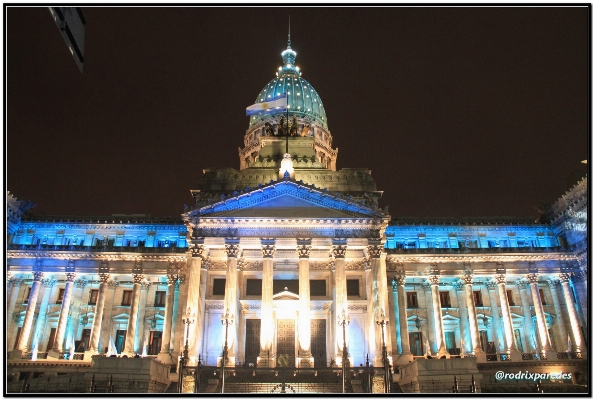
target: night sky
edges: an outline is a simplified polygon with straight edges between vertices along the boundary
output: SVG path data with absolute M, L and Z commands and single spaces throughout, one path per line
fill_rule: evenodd
M 334 147 L 339 147 L 337 168 L 369 168 L 393 217 L 536 216 L 538 203 L 552 203 L 589 171 L 581 161 L 588 158 L 590 133 L 588 95 L 590 10 L 586 7 L 477 7 L 273 8 L 265 7 L 220 8 L 82 8 L 86 23 L 84 74 L 80 73 L 47 8 L 8 7 L 5 22 L 5 91 L 6 188 L 19 199 L 35 201 L 34 213 L 50 215 L 101 215 L 142 213 L 157 216 L 178 216 L 193 201 L 189 190 L 196 189 L 204 167 L 239 167 L 238 152 L 249 123 L 245 111 L 282 63 L 280 54 L 286 47 L 289 14 L 292 44 L 303 77 L 313 85 L 324 103 Z

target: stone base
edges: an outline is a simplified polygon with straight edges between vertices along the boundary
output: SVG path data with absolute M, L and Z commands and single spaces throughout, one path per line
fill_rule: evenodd
M 10 359 L 13 360 L 21 360 L 23 355 L 24 351 L 19 349 L 15 349 L 10 352 Z
M 52 350 L 48 351 L 48 358 L 60 359 L 59 358 L 60 353 L 57 350 L 51 349 Z
M 177 359 L 172 357 L 168 352 L 162 352 L 157 355 L 157 359 L 161 361 L 164 364 L 169 364 L 167 365 L 175 364 L 177 363 Z
M 411 353 L 409 354 L 402 354 L 398 355 L 397 359 L 394 354 L 394 366 L 403 366 L 408 364 L 414 361 L 414 357 Z
M 454 381 L 457 378 L 460 390 L 468 392 L 472 377 L 473 375 L 476 387 L 476 392 L 481 392 L 480 385 L 482 379 L 482 375 L 478 369 L 476 358 L 464 358 L 438 359 L 417 359 L 413 362 L 400 368 L 400 376 L 399 385 L 404 389 L 404 393 L 435 392 L 443 392 L 442 389 L 449 393 Z
M 108 380 L 112 378 L 113 382 L 116 387 L 120 385 L 125 386 L 133 381 L 136 387 L 141 391 L 154 393 L 155 392 L 160 393 L 165 392 L 170 383 L 169 372 L 169 367 L 151 358 L 111 358 L 99 356 L 93 356 L 91 366 L 85 374 L 85 379 L 90 382 L 94 378 L 99 387 L 105 387 Z
M 300 357 L 302 358 L 297 358 L 297 367 L 302 368 L 314 368 L 314 358 L 312 357 Z
M 267 353 L 265 356 L 258 356 L 257 359 L 257 367 L 268 367 L 273 368 L 277 365 L 276 364 L 274 356 L 270 356 L 268 359 Z
M 90 362 L 93 356 L 101 355 L 98 351 L 94 350 L 88 350 L 84 352 L 84 355 L 83 360 L 86 361 Z

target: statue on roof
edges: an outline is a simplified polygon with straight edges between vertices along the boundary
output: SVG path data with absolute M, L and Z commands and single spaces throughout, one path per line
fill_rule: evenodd
M 272 136 L 276 134 L 274 130 L 274 127 L 268 122 L 266 122 L 265 125 L 265 135 L 268 136 Z
M 295 115 L 293 115 L 292 119 L 292 123 L 290 129 L 290 136 L 296 136 L 299 134 L 297 133 L 298 127 L 297 121 Z

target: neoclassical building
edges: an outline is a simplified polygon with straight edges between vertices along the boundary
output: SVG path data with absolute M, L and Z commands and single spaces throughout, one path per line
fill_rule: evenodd
M 455 365 L 458 358 L 466 361 L 484 385 L 494 369 L 518 367 L 555 373 L 559 366 L 576 374 L 587 355 L 588 338 L 587 241 L 587 179 L 583 180 L 554 204 L 550 224 L 512 218 L 394 219 L 377 205 L 381 196 L 368 168 L 337 168 L 337 155 L 321 98 L 295 64 L 296 55 L 289 43 L 275 76 L 256 97 L 256 104 L 286 93 L 289 112 L 250 116 L 243 147 L 238 150 L 240 168 L 206 169 L 197 189 L 190 191 L 196 203 L 178 218 L 157 218 L 140 215 L 23 217 L 17 199 L 8 195 L 7 232 L 7 300 L 5 317 L 9 379 L 17 381 L 23 372 L 33 379 L 36 365 L 44 365 L 45 375 L 71 364 L 82 370 L 97 354 L 156 357 L 163 365 L 177 365 L 187 341 L 188 365 L 218 366 L 227 342 L 228 366 L 322 368 L 343 363 L 343 349 L 346 345 L 350 365 L 383 365 L 383 343 L 391 366 L 391 380 L 407 392 L 417 391 L 437 359 Z

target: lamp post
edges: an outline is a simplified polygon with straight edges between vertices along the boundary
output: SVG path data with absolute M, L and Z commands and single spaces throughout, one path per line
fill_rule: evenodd
M 225 327 L 225 341 L 223 349 L 222 364 L 221 387 L 221 393 L 224 393 L 225 383 L 225 368 L 226 360 L 228 352 L 228 326 L 233 324 L 234 320 L 234 315 L 229 315 L 228 308 L 225 314 L 221 318 L 221 322 Z
M 348 359 L 348 355 L 346 341 L 346 326 L 350 324 L 350 317 L 345 315 L 347 314 L 343 308 L 342 312 L 342 316 L 338 316 L 338 325 L 343 328 L 343 343 L 342 366 L 342 385 L 343 393 L 345 393 L 346 381 L 346 376 Z
M 186 334 L 185 344 L 184 348 L 183 355 L 180 360 L 179 368 L 178 373 L 178 392 L 181 393 L 183 392 L 183 378 L 184 368 L 186 363 L 189 356 L 188 344 L 189 332 L 189 326 L 195 322 L 195 314 L 191 314 L 191 308 L 187 308 L 186 317 L 181 320 L 185 326 L 185 336 Z
M 385 318 L 384 312 L 382 312 L 380 318 L 381 319 L 377 318 L 376 323 L 377 325 L 381 326 L 382 350 L 382 358 L 384 370 L 384 392 L 389 394 L 389 364 L 384 334 L 384 327 L 389 323 Z

